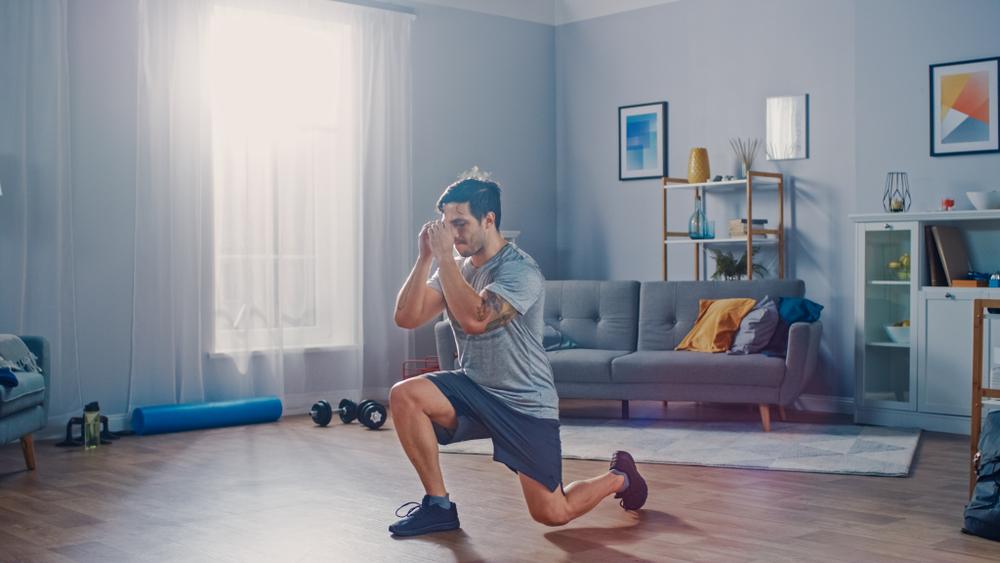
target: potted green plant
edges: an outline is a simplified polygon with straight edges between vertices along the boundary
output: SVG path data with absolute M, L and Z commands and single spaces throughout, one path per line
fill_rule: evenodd
M 747 256 L 745 252 L 738 258 L 731 252 L 713 248 L 709 249 L 713 256 L 716 266 L 716 271 L 712 274 L 711 279 L 716 280 L 722 279 L 727 280 L 740 280 L 747 274 Z M 766 267 L 758 263 L 754 263 L 752 267 L 755 276 L 765 276 L 768 272 Z M 757 247 L 751 247 L 751 254 L 755 255 L 758 249 Z

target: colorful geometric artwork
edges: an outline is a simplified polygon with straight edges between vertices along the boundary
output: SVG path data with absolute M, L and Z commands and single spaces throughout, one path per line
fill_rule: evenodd
M 666 102 L 619 107 L 619 180 L 629 180 L 651 178 L 659 178 L 667 174 L 666 159 L 667 140 L 666 135 Z
M 998 114 L 998 58 L 934 65 L 930 66 L 931 94 L 931 156 L 937 156 L 986 152 L 995 152 L 999 150 L 997 118 Z

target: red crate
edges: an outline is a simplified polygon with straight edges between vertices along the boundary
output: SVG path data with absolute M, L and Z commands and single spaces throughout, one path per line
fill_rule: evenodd
M 421 374 L 433 372 L 441 370 L 438 356 L 428 356 L 420 359 L 413 359 L 405 360 L 402 364 L 402 378 L 405 379 Z

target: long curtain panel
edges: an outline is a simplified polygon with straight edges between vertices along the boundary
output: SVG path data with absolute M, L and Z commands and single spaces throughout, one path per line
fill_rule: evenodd
M 409 15 L 320 0 L 297 1 L 141 0 L 139 8 L 139 106 L 133 346 L 129 405 L 227 399 L 264 395 L 282 395 L 288 411 L 300 411 L 325 392 L 360 396 L 363 390 L 385 393 L 408 349 L 406 335 L 392 326 L 392 297 L 409 264 Z
M 0 260 L 3 276 L 0 286 L 0 332 L 46 336 L 51 346 L 49 417 L 54 426 L 82 409 L 80 368 L 76 294 L 76 257 L 74 245 L 74 199 L 71 178 L 69 59 L 67 23 L 68 7 L 66 0 L 0 1 L 0 188 Z

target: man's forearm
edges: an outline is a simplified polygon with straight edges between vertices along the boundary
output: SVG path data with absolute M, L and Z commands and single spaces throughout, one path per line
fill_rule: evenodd
M 422 307 L 423 303 L 422 292 L 426 290 L 435 291 L 425 287 L 433 258 L 418 258 L 407 279 L 397 296 L 395 315 L 395 321 L 398 326 L 408 328 L 416 324 L 422 317 Z
M 438 277 L 441 282 L 445 300 L 452 316 L 462 327 L 467 333 L 477 333 L 476 328 L 482 319 L 478 319 L 479 311 L 482 305 L 482 298 L 468 282 L 464 279 L 455 261 L 445 261 L 445 263 L 439 262 Z

